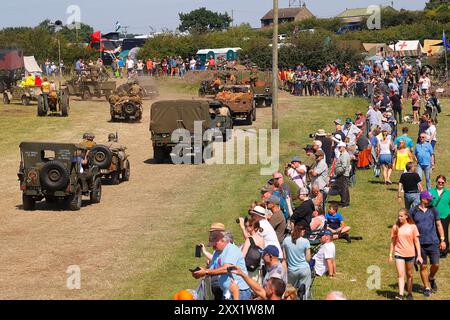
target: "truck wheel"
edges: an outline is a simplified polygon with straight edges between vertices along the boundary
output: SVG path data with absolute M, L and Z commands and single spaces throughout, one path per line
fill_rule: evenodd
M 78 182 L 77 187 L 75 193 L 69 197 L 68 203 L 69 205 L 69 209 L 72 211 L 77 211 L 81 209 L 82 203 L 82 187 Z
M 163 163 L 165 159 L 165 152 L 164 148 L 160 147 L 154 147 L 154 161 L 159 164 L 159 163 Z
M 122 170 L 122 181 L 129 181 L 130 175 L 130 164 L 128 160 L 125 160 L 123 172 Z
M 271 107 L 272 105 L 272 100 L 270 99 L 266 99 L 265 102 L 265 106 L 267 107 Z
M 254 108 L 252 114 L 252 121 L 256 121 L 256 108 Z
M 245 123 L 247 125 L 252 125 L 253 113 L 251 110 L 246 116 Z
M 30 211 L 35 210 L 35 200 L 30 196 L 24 194 L 22 195 L 23 205 L 23 209 L 26 211 Z
M 257 99 L 256 102 L 256 107 L 263 107 L 264 103 L 264 99 Z
M 41 96 L 39 96 L 38 99 L 37 111 L 37 115 L 40 117 L 42 117 L 46 115 L 45 106 L 44 98 Z
M 113 185 L 118 185 L 120 182 L 119 175 L 119 171 L 115 171 L 111 173 L 110 183 Z
M 44 164 L 40 172 L 40 181 L 42 186 L 47 189 L 52 191 L 57 190 L 64 190 L 67 186 L 69 182 L 69 178 L 70 174 L 68 170 L 62 162 L 55 160 L 57 161 L 50 161 Z
M 10 104 L 10 101 L 8 96 L 7 93 L 4 93 L 3 96 L 3 103 L 6 104 Z
M 102 188 L 101 179 L 98 177 L 97 177 L 94 182 L 93 188 L 91 192 L 90 193 L 90 199 L 91 203 L 95 204 L 96 203 L 100 203 L 101 199 L 102 192 Z
M 30 105 L 30 98 L 26 96 L 24 96 L 21 98 L 22 104 L 22 105 L 26 106 Z
M 92 97 L 90 91 L 88 90 L 84 90 L 82 94 L 82 100 L 91 100 Z
M 106 169 L 110 167 L 112 160 L 112 153 L 110 149 L 106 146 L 102 145 L 96 145 L 91 149 L 90 154 L 93 160 L 94 164 L 98 166 L 101 169 Z

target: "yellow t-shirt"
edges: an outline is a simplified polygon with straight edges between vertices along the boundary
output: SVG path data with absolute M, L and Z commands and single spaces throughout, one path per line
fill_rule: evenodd
M 50 93 L 50 83 L 48 81 L 44 81 L 41 86 L 41 87 L 43 93 L 48 93 L 46 94 Z

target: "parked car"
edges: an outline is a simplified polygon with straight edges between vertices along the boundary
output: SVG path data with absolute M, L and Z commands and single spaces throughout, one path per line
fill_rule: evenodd
M 336 33 L 339 35 L 345 34 L 345 33 L 349 32 L 360 31 L 363 29 L 363 25 L 359 23 L 351 23 L 353 24 L 348 24 L 341 27 L 340 27 Z

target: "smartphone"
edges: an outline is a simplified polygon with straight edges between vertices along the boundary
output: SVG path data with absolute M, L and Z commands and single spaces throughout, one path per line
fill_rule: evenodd
M 189 269 L 190 272 L 193 273 L 201 270 L 200 267 L 196 267 L 195 269 Z
M 201 258 L 202 248 L 202 246 L 200 245 L 196 245 L 195 250 L 195 257 L 197 258 Z

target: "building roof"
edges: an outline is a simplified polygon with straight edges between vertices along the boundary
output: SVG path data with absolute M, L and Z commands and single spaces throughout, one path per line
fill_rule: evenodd
M 299 7 L 297 8 L 280 8 L 279 11 L 279 19 L 294 18 L 299 17 L 302 19 L 306 19 L 314 17 L 314 15 L 305 7 Z M 266 13 L 261 19 L 262 20 L 273 20 L 273 9 L 272 9 Z
M 369 14 L 367 8 L 354 8 L 352 9 L 347 9 L 339 14 L 338 16 L 337 14 L 337 18 L 346 18 L 353 17 L 370 16 L 371 14 L 370 12 Z

